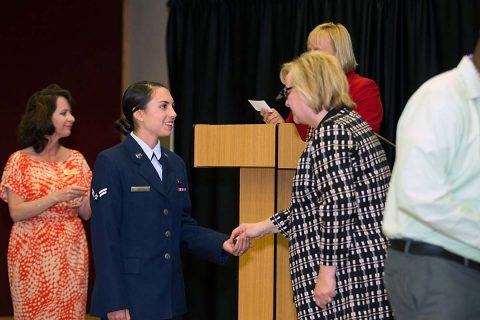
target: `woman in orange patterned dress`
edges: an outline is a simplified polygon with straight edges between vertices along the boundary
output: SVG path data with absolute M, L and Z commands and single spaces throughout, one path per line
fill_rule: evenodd
M 73 101 L 70 92 L 53 84 L 31 96 L 19 126 L 18 134 L 20 144 L 23 149 L 12 154 L 6 164 L 0 186 L 0 197 L 8 203 L 10 215 L 14 223 L 11 231 L 8 250 L 8 270 L 15 320 L 32 319 L 36 320 L 51 319 L 84 319 L 86 311 L 88 269 L 88 252 L 86 238 L 81 219 L 88 220 L 91 214 L 88 194 L 91 180 L 91 170 L 81 153 L 62 146 L 62 140 L 70 135 L 75 119 L 70 111 Z

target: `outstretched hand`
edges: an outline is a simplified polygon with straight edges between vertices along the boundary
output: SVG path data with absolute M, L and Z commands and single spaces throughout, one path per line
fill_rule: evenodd
M 244 223 L 239 226 L 233 230 L 231 235 L 231 239 L 242 239 L 240 238 L 256 239 L 261 237 L 264 235 L 264 231 L 262 229 L 261 222 L 257 223 Z
M 234 252 L 239 253 L 240 256 L 247 251 L 251 247 L 250 240 L 258 239 L 268 233 L 278 232 L 278 230 L 269 219 L 256 223 L 244 223 L 239 226 L 232 231 L 229 241 L 231 241 L 229 245 L 234 244 Z
M 255 224 L 243 224 L 238 227 L 232 231 L 230 238 L 225 241 L 223 245 L 223 249 L 231 254 L 236 256 L 240 256 L 244 254 L 249 248 L 254 247 L 249 240 L 257 238 L 257 237 L 252 236 L 253 232 L 246 232 Z
M 223 249 L 231 254 L 235 256 L 240 256 L 244 254 L 248 249 L 252 247 L 252 246 L 248 238 L 244 237 L 240 238 L 241 237 L 235 238 L 230 237 L 230 238 L 226 240 L 223 244 Z

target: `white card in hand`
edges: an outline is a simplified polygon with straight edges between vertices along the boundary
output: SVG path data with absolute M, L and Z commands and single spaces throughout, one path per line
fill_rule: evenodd
M 265 110 L 269 112 L 272 112 L 272 110 L 264 100 L 248 100 L 250 103 L 255 109 L 255 110 L 260 111 Z

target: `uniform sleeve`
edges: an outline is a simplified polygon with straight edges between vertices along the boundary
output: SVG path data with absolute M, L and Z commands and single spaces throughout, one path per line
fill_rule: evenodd
M 222 265 L 229 261 L 230 254 L 223 250 L 223 244 L 229 237 L 229 235 L 221 233 L 205 227 L 200 226 L 196 220 L 191 215 L 191 203 L 189 197 L 188 201 L 182 211 L 182 220 L 181 247 L 199 258 L 204 259 L 217 264 Z M 187 181 L 185 167 L 183 163 L 184 181 Z
M 354 178 L 350 152 L 354 147 L 351 132 L 337 124 L 332 123 L 322 128 L 320 134 L 316 135 L 312 144 L 313 148 L 312 157 L 314 169 L 314 178 L 321 190 L 321 199 L 318 206 L 318 218 L 321 222 L 320 243 L 320 262 L 324 265 L 338 265 L 347 260 L 353 224 L 352 217 L 355 213 L 355 201 Z
M 14 192 L 22 198 L 27 199 L 26 191 L 22 182 L 24 179 L 24 172 L 22 164 L 22 157 L 18 151 L 10 156 L 4 169 L 0 186 L 0 198 L 6 202 L 7 202 L 7 188 Z
M 229 258 L 229 254 L 223 250 L 223 244 L 230 236 L 198 225 L 197 221 L 188 214 L 184 214 L 182 221 L 182 247 L 194 255 L 198 257 L 220 265 L 225 264 Z
M 125 309 L 129 308 L 128 296 L 122 275 L 123 265 L 121 256 L 120 229 L 122 218 L 122 197 L 120 176 L 120 171 L 115 164 L 114 159 L 110 159 L 106 154 L 101 153 L 97 158 L 94 168 L 91 187 L 90 202 L 92 211 L 91 226 L 91 235 L 96 277 L 92 305 L 97 310 L 101 310 L 105 313 L 112 311 Z
M 362 116 L 365 120 L 371 127 L 373 131 L 378 133 L 380 129 L 381 122 L 383 118 L 383 108 L 380 95 L 379 89 L 376 83 L 372 79 L 363 78 L 361 83 L 357 86 L 351 89 L 350 95 L 351 93 L 352 98 L 357 105 L 354 110 Z

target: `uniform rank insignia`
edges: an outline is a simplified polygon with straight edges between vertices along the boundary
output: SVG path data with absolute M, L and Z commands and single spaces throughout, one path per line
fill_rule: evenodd
M 179 179 L 177 179 L 177 191 L 180 192 L 184 192 L 188 189 L 184 186 L 183 187 L 183 182 Z
M 98 199 L 107 194 L 107 188 L 104 188 L 99 191 L 96 194 L 93 188 L 92 189 L 92 196 L 94 200 L 98 200 Z

